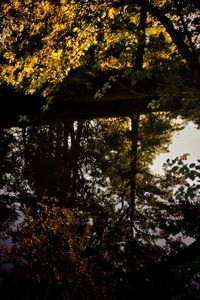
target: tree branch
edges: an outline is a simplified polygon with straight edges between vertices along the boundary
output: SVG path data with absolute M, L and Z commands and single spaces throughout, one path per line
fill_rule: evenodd
M 172 21 L 165 15 L 163 11 L 153 5 L 148 1 L 147 0 L 139 1 L 141 0 L 136 0 L 136 3 L 142 7 L 143 7 L 163 25 L 177 47 L 179 51 L 182 56 L 186 61 L 191 68 L 197 67 L 198 63 L 198 57 L 196 53 L 194 54 L 190 51 L 189 47 L 184 41 L 184 35 L 178 30 L 176 30 L 174 26 Z

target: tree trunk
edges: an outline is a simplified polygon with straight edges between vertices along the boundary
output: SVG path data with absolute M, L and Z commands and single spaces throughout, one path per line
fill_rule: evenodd
M 130 232 L 132 241 L 134 241 L 134 214 L 135 210 L 136 192 L 136 187 L 137 181 L 136 183 L 137 167 L 137 154 L 138 148 L 139 132 L 139 128 L 140 114 L 138 113 L 139 114 L 134 114 L 131 118 L 131 140 L 132 144 L 131 149 L 131 155 L 132 157 L 130 165 L 131 176 L 130 185 L 131 190 L 130 195 Z M 143 66 L 143 62 L 145 43 L 146 25 L 147 17 L 147 13 L 145 9 L 141 7 L 140 18 L 139 32 L 138 39 L 138 46 L 135 59 L 135 69 L 137 70 L 141 70 Z
M 130 225 L 131 237 L 133 241 L 134 239 L 134 215 L 135 211 L 136 191 L 136 187 L 137 181 L 136 183 L 137 167 L 137 161 L 138 157 L 137 155 L 138 149 L 139 129 L 139 120 L 140 116 L 136 114 L 132 117 L 131 118 L 131 140 L 132 144 L 131 149 L 131 156 L 132 156 L 130 168 L 131 174 L 131 178 L 130 183 L 131 187 L 130 198 Z
M 77 128 L 76 133 L 73 125 L 72 127 L 71 138 L 72 142 L 71 149 L 71 158 L 72 162 L 71 167 L 71 197 L 70 202 L 71 200 L 70 206 L 75 207 L 76 207 L 77 193 L 77 189 L 78 171 L 78 163 L 80 152 L 80 141 L 82 133 L 83 126 L 83 122 L 81 121 L 82 122 L 77 122 Z

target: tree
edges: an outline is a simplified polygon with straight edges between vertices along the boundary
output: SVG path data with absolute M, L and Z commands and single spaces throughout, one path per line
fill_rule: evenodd
M 16 265 L 23 266 L 24 261 L 29 261 L 30 254 L 37 253 L 35 261 L 31 259 L 29 270 L 35 281 L 41 278 L 49 285 L 47 273 L 57 286 L 61 277 L 66 274 L 61 265 L 69 264 L 74 277 L 72 281 L 80 279 L 80 291 L 83 286 L 85 276 L 93 279 L 98 291 L 103 287 L 110 297 L 114 299 L 117 285 L 127 289 L 127 297 L 138 295 L 143 284 L 155 295 L 157 287 L 158 276 L 151 270 L 151 266 L 167 259 L 169 255 L 177 253 L 184 244 L 175 234 L 198 238 L 198 231 L 194 232 L 191 225 L 198 205 L 198 199 L 193 203 L 181 201 L 190 198 L 200 188 L 187 182 L 187 175 L 191 180 L 198 176 L 198 168 L 194 170 L 195 166 L 184 167 L 179 159 L 166 166 L 166 176 L 153 176 L 149 170 L 149 165 L 155 154 L 165 148 L 160 142 L 169 142 L 170 134 L 175 127 L 170 121 L 168 114 L 154 113 L 144 116 L 137 113 L 130 119 L 102 119 L 89 122 L 68 122 L 34 128 L 24 127 L 22 133 L 23 156 L 21 161 L 25 168 L 18 171 L 24 180 L 21 185 L 26 188 L 29 183 L 37 200 L 44 202 L 54 198 L 57 204 L 37 205 L 29 212 L 25 222 L 18 231 L 19 239 L 13 254 L 16 259 L 21 250 L 24 258 L 15 261 Z M 137 1 L 133 3 L 128 1 L 62 1 L 58 2 L 42 1 L 14 2 L 4 1 L 1 14 L 2 20 L 1 51 L 2 58 L 1 71 L 3 81 L 29 93 L 36 93 L 56 97 L 62 94 L 68 95 L 69 87 L 86 86 L 87 90 L 94 90 L 94 80 L 105 74 L 100 84 L 107 78 L 99 94 L 103 94 L 112 87 L 112 83 L 128 88 L 134 96 L 152 95 L 153 100 L 159 96 L 161 101 L 168 101 L 173 105 L 174 99 L 189 100 L 197 104 L 199 89 L 194 85 L 198 82 L 199 64 L 198 59 L 197 2 L 179 1 Z M 47 254 L 52 247 L 52 240 L 45 249 L 45 245 L 51 236 L 60 248 L 52 249 L 53 271 L 49 269 L 50 262 Z M 71 287 L 68 274 L 63 280 L 62 287 Z M 72 227 L 70 217 L 76 207 L 77 217 Z M 48 173 L 53 173 L 53 179 L 45 178 L 44 170 Z M 193 84 L 196 95 L 195 102 L 191 97 Z M 36 244 L 30 244 L 30 235 L 35 238 Z M 84 266 L 82 271 L 77 275 L 78 265 Z M 161 285 L 167 289 L 166 277 Z M 150 103 L 149 108 L 160 104 L 155 102 Z M 174 185 L 178 189 L 178 193 L 173 192 Z M 178 294 L 170 290 L 167 295 Z M 164 243 L 164 248 L 159 245 L 161 239 Z M 39 275 L 38 265 L 43 267 Z M 40 44 L 35 42 L 40 36 Z M 175 278 L 180 274 L 175 270 Z M 142 280 L 138 274 L 144 274 Z M 89 80 L 84 80 L 88 73 Z M 149 284 L 144 279 L 151 279 Z M 62 261 L 62 253 L 66 254 Z M 39 181 L 36 174 L 40 174 Z M 61 234 L 65 237 L 62 241 Z M 41 140 L 43 145 L 39 147 Z M 177 176 L 177 170 L 181 175 Z
M 90 71 L 96 76 L 99 71 L 105 73 L 109 70 L 116 71 L 124 70 L 124 76 L 128 77 L 132 83 L 151 78 L 155 82 L 164 82 L 166 86 L 166 78 L 175 72 L 177 80 L 174 90 L 174 95 L 178 95 L 186 80 L 183 74 L 183 68 L 187 70 L 187 84 L 189 80 L 188 76 L 192 79 L 191 74 L 199 73 L 198 50 L 198 1 L 181 1 L 177 2 L 171 1 L 137 1 L 133 4 L 128 1 L 91 1 L 89 5 L 84 0 L 77 3 L 73 1 L 60 1 L 56 2 L 44 1 L 29 1 L 25 3 L 18 1 L 14 3 L 5 0 L 1 6 L 1 80 L 30 93 L 39 92 L 52 97 L 59 89 L 60 83 L 63 92 L 67 78 L 76 78 L 77 74 L 81 74 L 85 79 Z M 137 46 L 140 42 L 140 27 L 139 23 L 140 9 L 144 10 L 147 14 L 147 19 L 143 66 L 143 72 L 134 70 L 137 53 Z M 143 82 L 143 89 L 148 92 L 148 84 Z M 81 73 L 73 70 L 84 69 Z

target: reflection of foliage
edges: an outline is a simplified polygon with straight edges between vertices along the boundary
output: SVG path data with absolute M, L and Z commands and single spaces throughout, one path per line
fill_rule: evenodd
M 60 197 L 65 202 L 67 206 L 76 206 L 76 198 L 80 196 L 80 200 L 101 195 L 110 199 L 111 193 L 117 195 L 119 199 L 125 191 L 130 178 L 130 171 L 129 169 L 131 150 L 130 119 L 126 118 L 118 119 L 115 118 L 106 120 L 101 119 L 90 122 L 71 122 L 67 121 L 63 123 L 59 122 L 54 124 L 37 127 L 27 127 L 24 138 L 20 132 L 16 134 L 15 151 L 11 150 L 8 154 L 13 158 L 12 180 L 7 184 L 10 190 L 16 189 L 20 194 L 30 186 L 31 190 L 37 195 L 47 195 Z M 140 158 L 138 161 L 138 167 L 139 177 L 148 170 L 148 166 L 156 154 L 166 149 L 171 133 L 175 128 L 166 114 L 152 115 L 146 117 L 142 116 L 140 122 L 138 149 Z M 15 167 L 18 162 L 19 168 Z
M 11 158 L 10 153 L 12 150 L 13 146 L 16 142 L 16 140 L 13 134 L 8 130 L 0 130 L 0 153 L 1 151 L 0 160 L 1 167 L 0 172 L 0 188 L 2 188 L 4 184 L 5 173 L 9 173 L 11 171 L 12 167 L 12 156 Z
M 92 297 L 109 299 L 115 297 L 119 289 L 123 289 L 126 297 L 142 295 L 147 296 L 146 292 L 140 291 L 141 286 L 145 286 L 150 297 L 154 297 L 161 289 L 166 292 L 166 299 L 188 291 L 196 292 L 195 284 L 198 280 L 199 255 L 198 251 L 199 229 L 199 186 L 194 184 L 199 175 L 199 164 L 186 165 L 183 161 L 184 158 L 178 158 L 172 161 L 168 161 L 165 166 L 165 175 L 159 178 L 150 177 L 152 181 L 146 191 L 139 191 L 136 205 L 135 226 L 136 231 L 134 253 L 129 239 L 127 218 L 121 218 L 122 211 L 108 205 L 95 206 L 95 199 L 93 199 L 93 209 L 86 204 L 87 210 L 60 208 L 58 201 L 52 203 L 46 196 L 43 200 L 47 205 L 39 203 L 37 213 L 33 215 L 30 209 L 26 211 L 26 218 L 14 234 L 15 244 L 10 254 L 11 259 L 14 263 L 14 274 L 22 279 L 17 282 L 22 284 L 24 279 L 29 284 L 37 287 L 37 293 L 49 294 L 56 293 L 62 297 L 66 296 L 70 299 L 76 299 L 80 293 L 84 296 L 88 293 Z M 191 237 L 197 240 L 192 247 L 186 247 L 182 240 L 187 237 Z M 193 180 L 190 186 L 197 189 L 193 198 L 186 180 Z M 161 240 L 165 240 L 165 246 L 158 245 Z M 162 279 L 158 274 L 163 270 Z M 195 170 L 196 177 L 192 178 Z M 150 267 L 156 263 L 155 268 Z M 185 187 L 184 193 L 181 187 Z M 195 251 L 195 243 L 197 243 L 197 247 Z M 49 292 L 43 288 L 48 288 Z M 178 176 L 175 175 L 178 170 Z
M 96 150 L 91 155 L 95 158 L 94 171 L 95 178 L 99 178 L 99 182 L 103 185 L 106 181 L 106 187 L 110 186 L 112 193 L 118 196 L 118 201 L 125 200 L 129 201 L 130 193 L 130 179 L 133 175 L 130 171 L 130 163 L 132 158 L 131 149 L 131 143 L 130 120 L 126 118 L 117 119 L 113 118 L 108 120 L 100 119 L 97 123 L 97 131 L 93 141 L 92 148 Z M 163 115 L 159 114 L 159 119 L 157 115 L 141 116 L 139 127 L 138 148 L 137 175 L 137 185 L 140 186 L 148 180 L 149 166 L 156 155 L 161 152 L 166 150 L 170 140 L 170 137 L 175 127 L 171 122 L 167 115 Z
M 141 226 L 150 230 L 157 231 L 158 233 L 157 237 L 166 239 L 167 247 L 171 247 L 170 251 L 178 250 L 173 248 L 173 241 L 176 242 L 176 234 L 177 236 L 177 241 L 181 243 L 180 233 L 182 237 L 189 237 L 198 238 L 199 227 L 198 223 L 199 217 L 198 218 L 199 206 L 199 194 L 200 186 L 198 183 L 200 165 L 196 164 L 192 164 L 188 165 L 184 163 L 185 156 L 171 160 L 173 161 L 168 160 L 164 167 L 165 175 L 157 177 L 150 175 L 149 180 L 151 177 L 151 183 L 147 183 L 139 192 L 140 201 L 138 204 L 138 208 L 140 208 L 140 213 L 144 211 L 144 217 L 146 214 L 146 222 L 149 223 Z
M 8 192 L 14 192 L 16 196 L 18 192 L 21 193 L 26 191 L 28 186 L 25 180 L 22 175 L 22 171 L 24 168 L 25 160 L 24 162 L 25 151 L 23 141 L 23 136 L 21 128 L 13 128 L 9 130 L 1 130 L 0 135 L 1 139 L 0 140 L 0 149 L 1 153 L 0 160 L 1 165 L 0 176 L 0 188 L 1 188 Z
M 131 149 L 132 138 L 129 118 L 125 118 L 79 122 L 69 122 L 52 124 L 45 126 L 26 128 L 24 140 L 17 135 L 14 151 L 17 159 L 19 153 L 23 153 L 20 158 L 21 164 L 19 172 L 11 172 L 16 175 L 16 181 L 11 182 L 10 191 L 13 186 L 17 187 L 19 201 L 24 200 L 23 204 L 31 209 L 26 212 L 26 218 L 14 235 L 16 242 L 9 256 L 14 262 L 13 276 L 22 279 L 18 283 L 31 282 L 45 293 L 44 286 L 48 286 L 50 291 L 58 293 L 62 296 L 68 290 L 72 299 L 77 297 L 77 293 L 85 293 L 86 288 L 97 298 L 104 293 L 105 297 L 115 298 L 119 288 L 126 288 L 127 295 L 139 295 L 139 287 L 145 285 L 150 293 L 154 294 L 158 286 L 157 281 L 166 291 L 172 281 L 158 278 L 158 273 L 151 271 L 151 266 L 158 265 L 168 261 L 168 256 L 177 255 L 186 248 L 183 239 L 190 237 L 199 240 L 199 201 L 198 197 L 199 185 L 194 181 L 199 179 L 199 164 L 185 165 L 184 157 L 166 162 L 164 168 L 165 174 L 161 176 L 150 174 L 149 165 L 156 154 L 166 149 L 171 134 L 176 127 L 166 114 L 152 114 L 145 116 L 140 116 L 137 145 L 138 149 L 135 211 L 134 218 L 134 241 L 130 240 L 129 220 L 131 181 L 130 163 L 132 158 Z M 184 261 L 179 262 L 173 267 L 169 266 L 167 274 L 173 273 L 173 281 L 179 283 L 179 273 L 176 269 L 185 268 Z M 24 196 L 24 181 L 31 187 L 34 196 L 29 198 Z M 170 293 L 178 294 L 174 285 Z M 56 199 L 55 203 L 49 202 L 48 198 Z M 77 280 L 77 290 L 72 286 Z M 16 159 L 18 168 L 20 161 Z M 37 201 L 41 202 L 38 206 Z
M 0 198 L 0 235 L 5 233 L 7 230 L 17 217 L 16 209 L 14 203 L 13 205 L 13 201 L 12 197 L 1 195 Z
M 46 286 L 50 288 L 47 296 L 50 297 L 52 292 L 56 292 L 57 290 L 61 293 L 59 297 L 66 297 L 70 299 L 76 299 L 82 292 L 86 294 L 86 291 L 93 293 L 93 283 L 87 272 L 87 260 L 81 257 L 81 253 L 84 249 L 88 231 L 87 226 L 81 228 L 79 223 L 82 215 L 76 210 L 62 209 L 53 205 L 51 208 L 45 205 L 39 204 L 38 214 L 33 217 L 27 210 L 24 222 L 19 226 L 18 231 L 14 234 L 15 242 L 11 254 L 14 265 L 14 271 L 21 276 L 23 273 L 24 279 L 29 280 L 33 283 L 39 283 L 42 287 Z

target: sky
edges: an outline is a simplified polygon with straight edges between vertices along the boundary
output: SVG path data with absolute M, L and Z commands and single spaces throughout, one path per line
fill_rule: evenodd
M 189 122 L 184 129 L 173 135 L 172 142 L 168 149 L 169 151 L 168 153 L 164 153 L 160 155 L 155 159 L 151 168 L 152 171 L 157 174 L 163 174 L 162 166 L 166 161 L 168 158 L 173 159 L 184 154 L 188 153 L 189 155 L 187 161 L 190 163 L 195 162 L 193 163 L 197 162 L 197 159 L 200 159 L 200 129 L 197 129 L 197 126 L 193 124 L 195 123 Z

